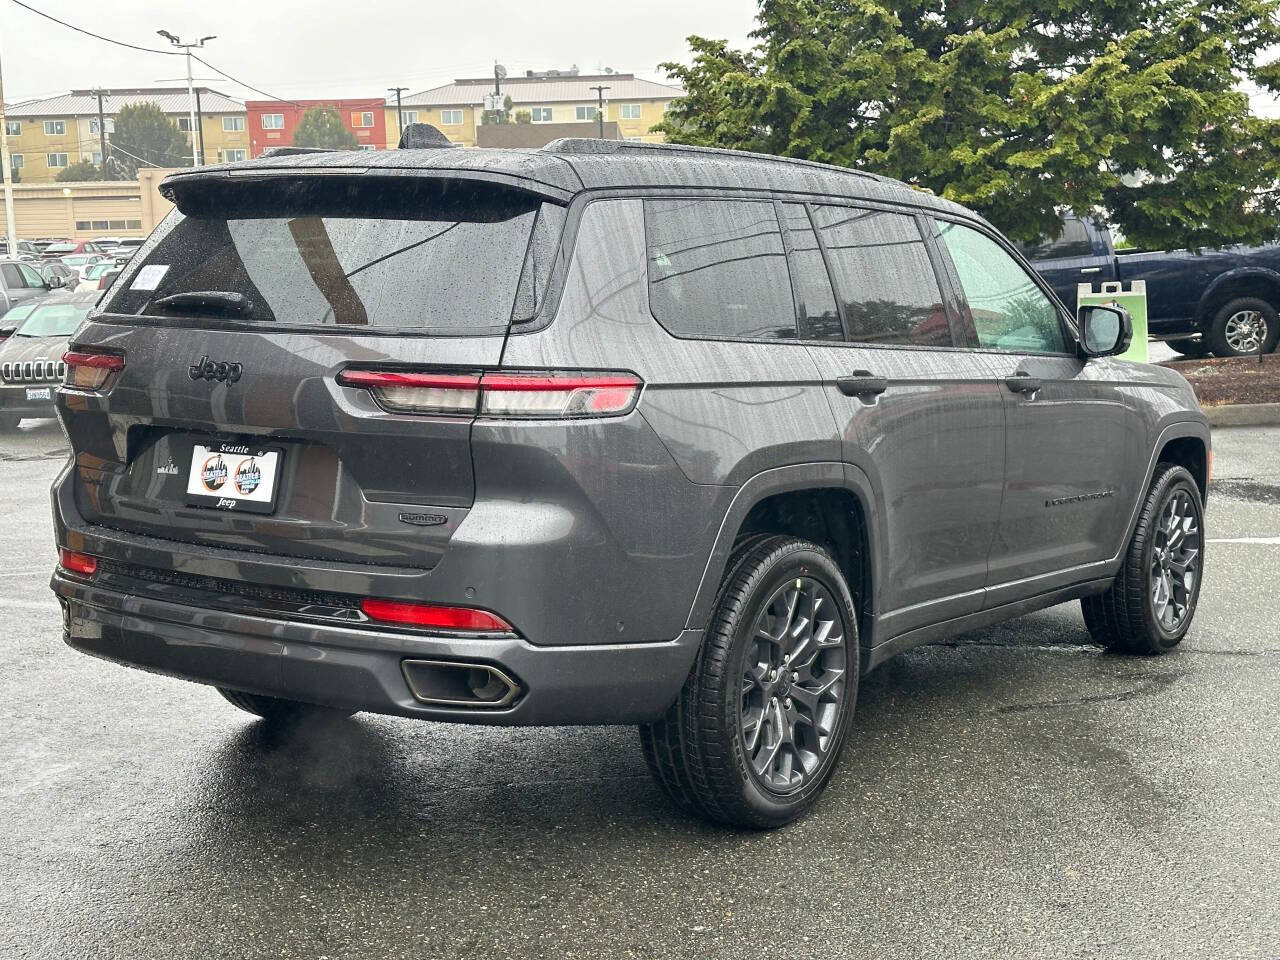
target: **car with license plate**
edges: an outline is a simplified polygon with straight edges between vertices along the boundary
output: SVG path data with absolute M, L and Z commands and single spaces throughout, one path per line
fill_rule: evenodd
M 54 393 L 65 372 L 63 357 L 69 338 L 84 320 L 98 298 L 96 291 L 91 294 L 61 293 L 16 308 L 0 322 L 8 321 L 13 314 L 20 314 L 13 334 L 0 343 L 0 430 L 12 430 L 25 418 L 49 418 L 55 416 Z
M 72 338 L 56 406 L 73 452 L 52 490 L 59 561 L 50 583 L 63 609 L 67 644 L 97 657 L 214 686 L 233 705 L 275 724 L 364 712 L 487 725 L 638 724 L 643 758 L 672 802 L 725 824 L 761 828 L 793 821 L 820 797 L 846 742 L 857 737 L 858 678 L 904 650 L 1066 601 L 1080 601 L 1094 640 L 1119 653 L 1154 655 L 1174 649 L 1193 623 L 1203 567 L 1203 502 L 1209 479 L 1209 428 L 1187 382 L 1173 370 L 1120 360 L 1133 332 L 1129 315 L 1113 305 L 1068 311 L 1000 233 L 967 208 L 874 174 L 748 153 L 570 138 L 533 150 L 411 148 L 372 152 L 299 151 L 170 174 L 160 189 L 176 205 Z

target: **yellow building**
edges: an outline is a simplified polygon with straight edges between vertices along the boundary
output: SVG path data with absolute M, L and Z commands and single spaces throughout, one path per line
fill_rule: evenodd
M 619 135 L 628 140 L 662 143 L 662 135 L 650 131 L 661 119 L 669 102 L 685 95 L 677 86 L 637 78 L 632 74 L 615 73 L 595 75 L 531 75 L 501 80 L 501 98 L 511 97 L 513 113 L 528 111 L 533 124 L 581 124 L 581 136 L 594 137 L 598 129 L 597 111 L 598 93 L 593 87 L 602 85 L 609 89 L 603 90 L 605 122 L 617 122 Z M 455 143 L 474 147 L 484 111 L 485 98 L 494 92 L 493 77 L 461 80 L 402 98 L 404 123 L 423 122 L 435 126 Z M 396 106 L 389 103 L 387 121 L 388 147 L 395 147 L 400 137 Z
M 84 160 L 100 166 L 101 152 L 98 118 L 98 98 L 92 90 L 74 90 L 63 96 L 6 105 L 5 120 L 12 166 L 22 184 L 52 183 L 63 168 Z M 202 86 L 199 90 L 200 115 L 197 121 L 197 151 L 201 148 L 199 132 L 203 128 L 203 159 L 207 164 L 249 158 L 249 142 L 244 104 L 216 91 Z M 123 106 L 153 101 L 191 141 L 187 88 L 124 88 L 102 95 L 108 137 L 114 128 L 114 116 Z M 190 149 L 181 157 L 152 159 L 157 166 L 173 167 L 190 162 Z

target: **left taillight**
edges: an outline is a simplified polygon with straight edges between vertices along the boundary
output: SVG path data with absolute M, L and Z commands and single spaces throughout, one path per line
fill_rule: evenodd
M 59 551 L 59 563 L 61 567 L 69 572 L 86 577 L 91 577 L 96 573 L 98 562 L 96 558 L 90 555 L 62 548 Z
M 85 390 L 99 390 L 106 384 L 112 375 L 122 370 L 125 365 L 125 358 L 118 354 L 80 351 L 67 351 L 62 358 L 67 367 L 63 381 L 65 386 Z
M 631 373 L 513 372 L 459 373 L 364 369 L 341 370 L 336 379 L 343 386 L 367 388 L 383 408 L 393 412 L 450 416 L 482 416 L 509 419 L 572 419 L 622 416 L 634 409 L 644 383 Z

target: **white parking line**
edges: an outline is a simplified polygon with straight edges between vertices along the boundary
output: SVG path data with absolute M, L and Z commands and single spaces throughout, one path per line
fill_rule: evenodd
M 1280 545 L 1280 537 L 1241 537 L 1237 538 L 1225 538 L 1215 539 L 1211 538 L 1206 541 L 1209 543 L 1233 543 L 1263 545 Z

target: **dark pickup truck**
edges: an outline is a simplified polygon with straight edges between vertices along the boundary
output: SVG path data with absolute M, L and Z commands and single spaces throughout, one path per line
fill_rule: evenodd
M 1091 219 L 1067 216 L 1060 236 L 1022 249 L 1024 254 L 1074 313 L 1078 282 L 1146 281 L 1149 333 L 1153 339 L 1167 340 L 1175 351 L 1188 355 L 1238 356 L 1275 350 L 1280 336 L 1280 243 L 1254 247 L 1237 246 L 1218 249 L 1116 253 L 1109 230 Z

